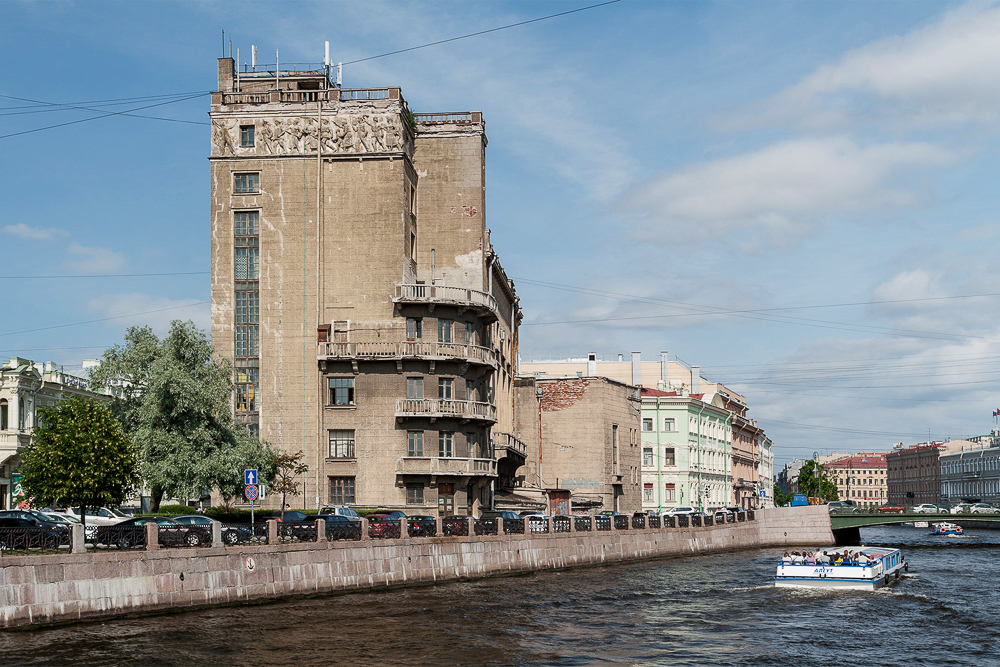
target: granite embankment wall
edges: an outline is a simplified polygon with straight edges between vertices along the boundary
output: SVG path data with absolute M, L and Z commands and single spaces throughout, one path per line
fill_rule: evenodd
M 758 510 L 756 520 L 711 527 L 644 529 L 622 531 L 299 543 L 212 548 L 158 549 L 146 551 L 106 551 L 0 557 L 0 617 L 4 628 L 233 604 L 303 596 L 452 581 L 528 572 L 761 547 L 822 546 L 834 544 L 826 506 Z M 256 561 L 252 572 L 247 568 L 248 555 Z

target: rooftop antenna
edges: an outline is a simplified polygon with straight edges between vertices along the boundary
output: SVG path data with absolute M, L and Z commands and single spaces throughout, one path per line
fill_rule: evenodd
M 222 54 L 223 52 L 223 59 L 225 56 L 225 32 L 223 28 L 222 33 L 222 39 L 223 49 Z
M 252 45 L 251 57 L 252 67 L 253 71 L 256 71 L 257 61 L 257 49 L 255 45 Z
M 342 81 L 342 63 L 339 61 L 337 65 L 336 84 L 340 88 Z
M 237 48 L 236 71 L 236 91 L 240 93 L 240 53 L 239 48 Z
M 330 62 L 330 45 L 329 41 L 325 41 L 325 45 L 324 66 L 329 68 Z
M 276 49 L 276 67 L 275 71 L 276 75 L 276 89 L 280 91 L 280 78 L 279 55 L 279 51 L 280 50 Z

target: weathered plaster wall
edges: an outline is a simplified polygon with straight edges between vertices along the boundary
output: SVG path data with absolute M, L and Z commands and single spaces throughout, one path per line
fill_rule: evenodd
M 169 549 L 140 552 L 70 554 L 0 558 L 0 618 L 4 627 L 91 619 L 144 612 L 176 610 L 309 595 L 458 580 L 543 570 L 750 548 L 834 544 L 825 506 L 761 510 L 756 521 L 709 528 L 690 528 L 540 535 L 457 538 L 432 538 L 195 549 Z M 256 568 L 252 573 L 245 568 L 247 555 L 256 558 Z

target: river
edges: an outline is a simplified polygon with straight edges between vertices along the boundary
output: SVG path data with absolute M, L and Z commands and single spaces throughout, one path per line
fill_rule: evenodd
M 778 550 L 759 550 L 485 580 L 428 587 L 92 623 L 32 631 L 0 633 L 0 664 L 51 666 L 209 666 L 298 667 L 318 665 L 560 665 L 783 665 L 828 666 L 1000 665 L 1000 531 L 970 530 L 964 537 L 932 537 L 925 528 L 885 527 L 861 529 L 864 543 L 902 546 L 911 569 L 896 585 L 874 592 L 813 592 L 771 587 Z

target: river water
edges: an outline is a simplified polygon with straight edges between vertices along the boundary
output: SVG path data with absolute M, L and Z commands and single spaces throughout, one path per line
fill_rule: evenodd
M 819 592 L 772 588 L 778 550 L 760 550 L 520 576 L 368 594 L 352 594 L 317 599 L 85 624 L 26 632 L 0 633 L 0 665 L 174 666 L 205 665 L 272 667 L 327 665 L 567 665 L 784 665 L 825 666 L 1000 665 L 1000 531 L 968 531 L 964 537 L 932 537 L 925 528 L 884 527 L 861 530 L 865 544 L 902 546 L 910 571 L 896 584 L 875 592 Z

